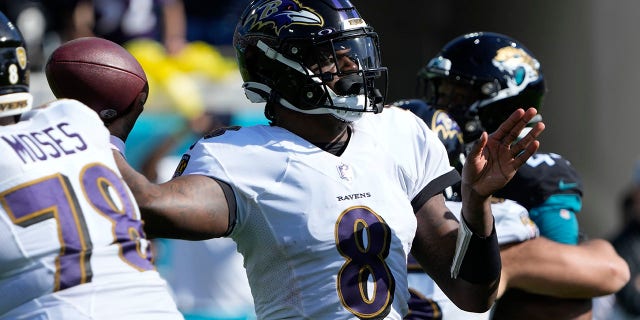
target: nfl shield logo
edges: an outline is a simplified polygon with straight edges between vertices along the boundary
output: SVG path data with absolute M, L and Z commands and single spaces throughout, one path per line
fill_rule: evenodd
M 340 178 L 348 181 L 352 181 L 353 177 L 353 173 L 349 165 L 342 163 L 341 164 L 337 166 L 338 172 L 340 176 Z

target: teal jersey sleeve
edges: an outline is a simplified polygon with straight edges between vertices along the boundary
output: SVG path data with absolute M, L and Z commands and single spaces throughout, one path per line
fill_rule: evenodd
M 575 194 L 555 194 L 548 197 L 546 201 L 540 205 L 530 209 L 529 214 L 531 219 L 538 227 L 542 236 L 561 243 L 574 245 L 578 243 L 579 233 L 579 226 L 576 213 L 580 211 L 582 206 L 581 197 Z
M 498 197 L 515 200 L 529 210 L 530 217 L 538 226 L 541 235 L 555 241 L 568 244 L 577 244 L 579 235 L 579 225 L 577 216 L 582 206 L 582 184 L 581 177 L 569 161 L 554 153 L 535 153 L 518 171 L 513 179 L 501 190 L 494 195 Z

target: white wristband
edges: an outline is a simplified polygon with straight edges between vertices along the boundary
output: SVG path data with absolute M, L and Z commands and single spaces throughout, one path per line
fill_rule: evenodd
M 112 149 L 119 151 L 125 158 L 125 143 L 118 137 L 111 135 L 110 136 L 110 143 L 111 149 Z
M 456 244 L 456 249 L 450 272 L 451 272 L 451 278 L 456 279 L 460 270 L 461 265 L 464 259 L 470 241 L 473 233 L 467 225 L 465 219 L 461 215 Z

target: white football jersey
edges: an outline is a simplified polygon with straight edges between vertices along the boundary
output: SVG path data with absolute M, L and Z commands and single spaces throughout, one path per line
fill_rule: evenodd
M 537 227 L 529 218 L 528 211 L 522 206 L 516 202 L 509 200 L 505 200 L 500 202 L 492 203 L 491 208 L 495 223 L 496 233 L 499 245 L 504 245 L 509 243 L 525 241 L 539 236 L 539 231 Z M 426 273 L 416 272 L 409 274 L 409 287 L 413 288 L 437 303 L 442 312 L 443 320 L 455 320 L 459 319 L 470 320 L 486 320 L 490 318 L 490 311 L 483 313 L 473 313 L 464 311 L 458 308 Z M 447 201 L 446 204 L 453 214 L 460 220 L 462 203 L 454 201 Z
M 200 174 L 214 177 L 230 184 L 235 194 L 237 205 L 237 223 L 231 234 L 244 258 L 258 318 L 265 319 L 341 319 L 374 318 L 401 319 L 407 311 L 407 258 L 416 229 L 416 221 L 410 201 L 424 188 L 433 188 L 435 194 L 445 189 L 444 178 L 458 175 L 449 164 L 444 147 L 422 121 L 410 112 L 395 108 L 387 108 L 380 114 L 367 114 L 353 124 L 351 137 L 345 152 L 339 157 L 323 151 L 307 141 L 280 127 L 256 126 L 220 131 L 202 139 L 183 157 L 184 174 Z
M 109 133 L 95 112 L 74 100 L 60 100 L 25 113 L 18 124 L 0 127 L 0 234 L 0 319 L 182 319 L 164 281 L 160 278 L 151 261 L 149 242 L 145 239 L 137 205 L 130 191 L 122 179 L 114 160 L 109 144 Z

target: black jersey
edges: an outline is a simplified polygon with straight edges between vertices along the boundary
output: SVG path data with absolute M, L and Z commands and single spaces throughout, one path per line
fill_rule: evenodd
M 505 187 L 494 194 L 497 197 L 509 199 L 516 201 L 528 209 L 536 207 L 543 204 L 551 195 L 560 194 L 575 194 L 581 197 L 583 193 L 583 187 L 581 179 L 578 173 L 568 160 L 557 154 L 553 153 L 536 153 L 519 169 L 514 177 Z

